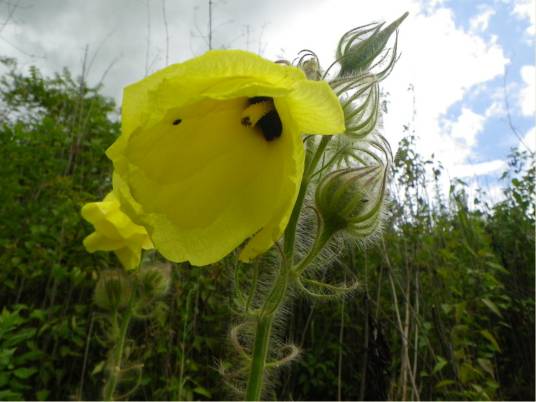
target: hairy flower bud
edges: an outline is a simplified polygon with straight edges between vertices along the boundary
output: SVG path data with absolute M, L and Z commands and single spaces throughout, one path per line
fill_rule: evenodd
M 385 193 L 385 168 L 378 165 L 343 169 L 332 172 L 324 177 L 319 184 L 316 191 L 316 205 L 322 218 L 323 230 L 331 235 L 337 232 L 343 231 L 357 238 L 366 238 L 376 231 L 379 226 Z
M 139 283 L 139 290 L 142 296 L 149 298 L 157 298 L 166 294 L 170 286 L 170 282 L 171 268 L 170 264 L 156 265 L 144 268 L 138 273 Z
M 317 81 L 322 79 L 322 75 L 318 61 L 319 60 L 315 57 L 316 58 L 310 58 L 303 61 L 300 65 L 300 67 L 304 72 L 309 80 L 313 80 Z
M 130 280 L 124 272 L 120 271 L 105 271 L 101 273 L 96 285 L 94 296 L 95 302 L 98 306 L 104 309 L 109 310 L 121 309 L 127 306 L 132 296 L 132 285 Z
M 339 75 L 344 76 L 351 74 L 360 74 L 365 73 L 378 64 L 381 64 L 386 57 L 385 50 L 388 40 L 402 22 L 408 16 L 407 12 L 383 29 L 384 23 L 378 23 L 370 24 L 356 28 L 348 32 L 342 37 L 337 50 L 337 57 L 341 67 Z M 396 43 L 395 48 L 391 56 L 391 61 L 388 65 L 390 70 L 391 65 L 396 58 Z

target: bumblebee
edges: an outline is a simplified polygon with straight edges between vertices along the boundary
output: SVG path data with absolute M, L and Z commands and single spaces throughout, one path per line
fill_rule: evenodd
M 272 98 L 266 97 L 253 97 L 248 99 L 246 109 L 242 112 L 241 124 L 247 127 L 253 127 L 259 129 L 266 141 L 272 141 L 280 137 L 283 129 L 281 120 L 275 108 Z

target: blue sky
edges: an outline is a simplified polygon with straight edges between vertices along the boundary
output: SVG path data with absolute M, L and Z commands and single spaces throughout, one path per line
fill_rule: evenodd
M 485 184 L 493 199 L 501 195 L 496 179 L 504 168 L 507 155 L 519 142 L 508 125 L 504 94 L 504 70 L 508 71 L 506 89 L 512 123 L 526 144 L 533 149 L 536 145 L 534 88 L 535 74 L 535 0 L 293 0 L 274 0 L 258 2 L 247 0 L 214 0 L 214 47 L 241 48 L 257 52 L 270 59 L 286 58 L 292 60 L 300 49 L 309 48 L 317 52 L 324 67 L 331 63 L 338 38 L 350 28 L 374 21 L 391 21 L 407 10 L 411 13 L 401 27 L 399 45 L 402 55 L 393 73 L 383 84 L 388 106 L 383 132 L 395 147 L 404 134 L 402 125 L 410 123 L 418 136 L 417 149 L 425 157 L 433 154 L 444 165 L 449 177 L 461 177 L 474 188 L 478 183 Z M 92 64 L 87 78 L 94 83 L 103 79 L 104 92 L 120 101 L 122 88 L 169 63 L 180 62 L 206 51 L 207 1 L 145 0 L 95 0 L 82 2 L 77 0 L 21 0 L 0 2 L 0 54 L 17 58 L 24 69 L 33 63 L 46 73 L 52 73 L 66 67 L 76 73 L 80 71 L 84 49 L 87 45 Z M 449 188 L 447 176 L 443 187 Z M 413 122 L 413 103 L 416 113 Z
M 521 74 L 521 67 L 534 64 L 534 35 L 531 42 L 530 36 L 527 32 L 530 28 L 530 20 L 526 18 L 521 18 L 513 12 L 514 3 L 481 1 L 447 1 L 444 6 L 452 8 L 456 24 L 466 30 L 471 29 L 471 20 L 477 16 L 491 11 L 486 29 L 479 34 L 489 41 L 495 37 L 510 62 L 507 66 L 506 82 L 507 86 L 507 95 L 510 103 L 515 102 L 516 98 L 516 89 L 510 87 L 523 81 Z M 499 158 L 504 157 L 505 148 L 509 146 L 517 146 L 519 141 L 510 130 L 505 116 L 498 114 L 497 116 L 491 117 L 487 120 L 483 129 L 487 133 L 486 140 L 479 139 L 477 147 L 480 154 L 488 158 Z M 475 94 L 470 90 L 464 99 L 450 107 L 447 116 L 454 118 L 459 115 L 463 104 L 470 104 L 475 112 L 483 114 L 490 105 L 490 97 L 495 89 L 504 87 L 504 75 L 489 81 L 488 90 Z M 514 126 L 522 133 L 528 132 L 534 125 L 534 116 L 528 116 L 519 112 L 515 105 L 511 105 L 511 115 Z

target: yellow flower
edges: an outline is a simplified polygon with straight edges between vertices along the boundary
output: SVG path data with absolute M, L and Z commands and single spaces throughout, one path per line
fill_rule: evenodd
M 344 116 L 337 97 L 325 81 L 308 81 L 303 72 L 295 67 L 273 63 L 249 52 L 234 50 L 215 50 L 183 63 L 170 66 L 124 89 L 122 111 L 122 134 L 106 153 L 114 164 L 114 190 L 118 192 L 123 208 L 135 222 L 146 227 L 157 249 L 168 259 L 177 262 L 189 260 L 193 265 L 206 265 L 219 260 L 250 237 L 240 256 L 243 261 L 248 261 L 271 247 L 281 236 L 287 224 L 298 193 L 304 165 L 304 150 L 301 134 L 336 134 L 344 131 Z
M 127 269 L 134 269 L 139 265 L 140 259 L 141 249 L 152 249 L 153 245 L 145 229 L 141 226 L 134 224 L 129 217 L 120 210 L 120 204 L 114 193 L 110 192 L 101 202 L 94 202 L 86 204 L 82 207 L 81 213 L 84 219 L 91 223 L 95 227 L 95 231 L 84 239 L 83 243 L 85 247 L 89 252 L 102 251 L 114 251 L 123 266 Z

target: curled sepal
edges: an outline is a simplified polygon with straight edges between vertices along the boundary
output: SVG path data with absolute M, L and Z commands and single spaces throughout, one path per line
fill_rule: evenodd
M 319 59 L 315 52 L 309 49 L 305 49 L 299 52 L 299 57 L 297 60 L 297 67 L 301 69 L 305 74 L 309 80 L 318 81 L 322 79 L 322 71 L 320 65 Z
M 353 29 L 344 34 L 341 39 L 337 48 L 336 56 L 340 66 L 339 76 L 344 77 L 350 75 L 366 73 L 375 67 L 381 65 L 388 57 L 389 50 L 385 50 L 388 41 L 391 36 L 397 29 L 402 22 L 408 15 L 407 12 L 383 29 L 384 23 L 375 23 L 362 26 Z M 385 68 L 381 71 L 382 75 L 388 74 L 396 58 L 396 41 L 390 59 L 390 60 Z
M 358 281 L 355 280 L 349 284 L 334 285 L 320 281 L 303 277 L 296 277 L 296 283 L 299 289 L 306 295 L 315 299 L 330 300 L 345 296 L 347 294 L 355 290 L 359 285 Z
M 288 353 L 283 357 L 277 360 L 269 362 L 266 363 L 266 368 L 278 368 L 283 366 L 291 362 L 296 359 L 299 355 L 300 354 L 300 350 L 296 345 L 290 344 L 289 345 L 285 345 L 282 349 L 288 349 Z
M 229 338 L 233 347 L 237 352 L 241 358 L 247 362 L 251 362 L 251 357 L 241 344 L 240 337 L 240 331 L 247 323 L 242 323 L 232 327 L 229 334 Z
M 115 400 L 125 400 L 137 390 L 141 384 L 142 377 L 144 364 L 142 363 L 136 363 L 131 365 L 120 370 L 121 386 L 128 387 L 127 391 L 120 395 L 115 396 Z
M 359 78 L 352 78 L 337 80 L 330 83 L 335 92 L 340 95 L 340 100 L 345 119 L 345 134 L 353 138 L 359 139 L 368 136 L 375 128 L 378 120 L 379 112 L 379 91 L 378 78 L 373 75 L 366 75 Z
M 94 297 L 95 303 L 101 308 L 107 310 L 116 310 L 128 307 L 128 305 L 133 293 L 133 287 L 130 278 L 122 271 L 115 271 L 109 270 L 101 272 L 95 288 Z

